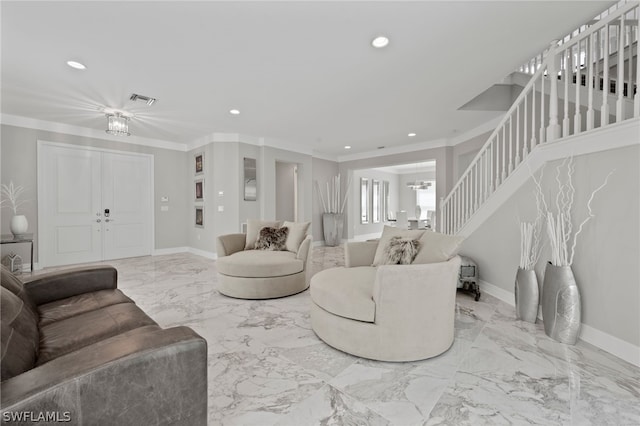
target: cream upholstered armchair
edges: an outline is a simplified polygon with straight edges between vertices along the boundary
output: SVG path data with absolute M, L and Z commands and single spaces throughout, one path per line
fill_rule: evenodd
M 454 333 L 455 301 L 460 259 L 456 254 L 462 240 L 429 231 L 400 231 L 422 241 L 423 248 L 418 254 L 412 264 L 383 264 L 376 260 L 395 231 L 390 231 L 378 241 L 345 243 L 345 267 L 328 269 L 315 274 L 311 281 L 311 318 L 313 330 L 323 341 L 340 350 L 361 357 L 385 361 L 412 361 L 434 357 L 446 351 L 453 344 Z
M 289 222 L 249 220 L 247 226 L 247 233 L 222 235 L 217 238 L 217 287 L 219 292 L 227 296 L 246 299 L 264 299 L 288 296 L 306 290 L 309 286 L 311 263 L 311 236 L 307 234 L 310 222 L 301 223 Z M 286 240 L 283 247 L 275 248 L 263 245 L 261 250 L 255 247 L 262 229 L 267 227 L 276 229 L 287 228 Z

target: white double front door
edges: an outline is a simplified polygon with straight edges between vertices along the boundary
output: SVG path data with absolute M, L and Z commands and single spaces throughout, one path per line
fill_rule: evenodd
M 111 152 L 65 146 L 40 142 L 39 146 L 38 161 L 39 262 L 41 266 L 48 266 L 89 262 L 137 256 L 150 255 L 152 251 L 153 212 L 151 191 L 152 173 L 152 156 Z

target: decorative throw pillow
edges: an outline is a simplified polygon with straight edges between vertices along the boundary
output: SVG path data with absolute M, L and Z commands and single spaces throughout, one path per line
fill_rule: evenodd
M 465 237 L 447 235 L 431 231 L 426 231 L 420 239 L 421 246 L 418 253 L 413 262 L 415 264 L 423 264 L 441 262 L 447 261 L 457 255 L 463 241 Z
M 378 245 L 376 251 L 374 259 L 372 266 L 377 266 L 383 264 L 384 255 L 384 251 L 387 244 L 391 239 L 391 238 L 396 236 L 404 238 L 414 239 L 418 239 L 426 232 L 423 230 L 410 230 L 388 226 L 384 226 L 382 234 Z
M 300 245 L 306 236 L 309 227 L 311 222 L 293 222 L 285 221 L 281 226 L 289 228 L 289 231 L 286 242 L 286 250 L 297 254 Z
M 263 227 L 260 231 L 255 244 L 255 250 L 283 251 L 286 250 L 286 242 L 289 229 L 286 227 L 277 228 L 269 227 Z
M 247 219 L 247 231 L 245 239 L 245 250 L 254 249 L 255 243 L 259 235 L 259 231 L 264 227 L 269 227 L 280 228 L 280 221 L 268 221 L 253 219 Z
M 385 246 L 383 264 L 396 264 L 407 265 L 412 263 L 418 252 L 420 245 L 419 240 L 395 236 L 391 238 Z

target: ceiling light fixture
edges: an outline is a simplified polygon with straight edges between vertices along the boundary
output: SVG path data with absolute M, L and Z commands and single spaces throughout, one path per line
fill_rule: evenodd
M 83 64 L 79 62 L 70 60 L 66 62 L 69 67 L 80 70 L 85 70 L 87 67 Z
M 414 181 L 410 181 L 406 183 L 407 187 L 408 187 L 413 190 L 427 189 L 428 188 L 432 185 L 432 183 L 427 181 L 422 180 L 418 180 L 417 177 L 419 164 L 415 164 L 416 179 Z
M 112 113 L 106 113 L 108 129 L 107 127 L 106 133 L 111 134 L 117 136 L 130 136 L 128 129 L 128 125 L 129 117 L 125 116 L 119 112 Z
M 348 150 L 352 148 L 351 147 L 350 145 L 346 145 L 345 144 L 344 149 Z
M 240 113 L 241 112 L 237 109 L 231 109 L 229 112 L 230 114 L 235 115 L 239 115 Z
M 416 133 L 410 133 L 409 132 L 408 137 L 415 137 L 416 135 Z
M 371 43 L 374 48 L 382 48 L 386 47 L 389 43 L 389 39 L 387 37 L 383 36 L 379 36 L 375 38 L 374 38 Z

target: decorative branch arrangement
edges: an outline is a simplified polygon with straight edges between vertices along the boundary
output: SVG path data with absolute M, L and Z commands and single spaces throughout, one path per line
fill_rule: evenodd
M 337 176 L 333 177 L 330 181 L 326 182 L 326 203 L 323 194 L 323 190 L 318 181 L 315 182 L 323 208 L 323 212 L 326 213 L 343 214 L 351 183 L 351 179 L 348 181 L 346 190 L 343 197 L 341 197 L 341 177 L 339 173 Z
M 549 210 L 542 192 L 540 180 L 533 177 L 536 188 L 536 197 L 539 217 L 542 211 L 546 217 L 547 227 L 547 234 L 550 240 L 551 252 L 551 263 L 556 266 L 570 266 L 573 262 L 578 236 L 588 221 L 595 217 L 591 205 L 597 192 L 606 186 L 610 177 L 614 171 L 609 172 L 603 183 L 592 192 L 587 203 L 588 216 L 580 224 L 578 230 L 574 233 L 572 221 L 572 212 L 574 201 L 575 189 L 573 185 L 572 178 L 575 170 L 572 157 L 564 160 L 557 168 L 556 179 L 558 190 L 555 201 L 556 214 Z
M 543 175 L 544 171 L 544 165 L 538 180 L 533 177 L 536 187 L 535 195 L 536 201 L 536 210 L 537 214 L 534 222 L 520 222 L 521 244 L 521 252 L 519 267 L 525 270 L 533 270 L 539 259 L 542 251 L 542 237 L 541 237 L 544 220 L 546 205 L 541 190 L 538 186 Z
M 0 201 L 0 206 L 8 203 L 13 211 L 14 215 L 17 215 L 18 210 L 21 206 L 27 202 L 27 200 L 22 200 L 20 199 L 25 191 L 25 188 L 21 186 L 15 186 L 12 180 L 8 185 L 4 184 L 0 185 L 0 191 L 2 198 Z

